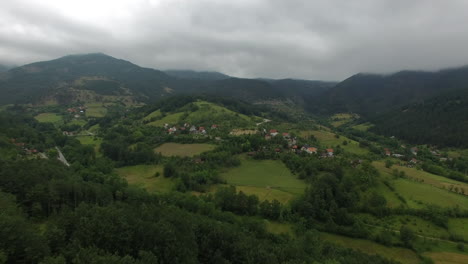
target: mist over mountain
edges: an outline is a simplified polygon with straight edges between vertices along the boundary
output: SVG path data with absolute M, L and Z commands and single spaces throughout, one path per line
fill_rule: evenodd
M 231 78 L 231 77 L 225 74 L 218 72 L 204 71 L 182 70 L 165 70 L 164 72 L 169 75 L 183 79 L 207 80 L 221 80 Z

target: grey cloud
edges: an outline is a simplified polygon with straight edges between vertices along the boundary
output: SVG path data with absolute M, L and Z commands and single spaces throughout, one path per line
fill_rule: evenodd
M 446 1 L 361 0 L 353 1 L 248 0 L 228 1 L 206 0 L 159 0 L 156 6 L 145 0 L 133 1 L 126 16 L 115 16 L 110 10 L 102 9 L 103 18 L 108 18 L 104 24 L 100 19 L 79 20 L 63 14 L 45 0 L 38 4 L 31 0 L 8 0 L 0 2 L 0 63 L 19 64 L 58 57 L 72 53 L 103 52 L 113 56 L 126 59 L 140 65 L 159 69 L 178 68 L 201 70 L 214 70 L 241 77 L 300 78 L 311 79 L 340 80 L 358 72 L 379 72 L 386 73 L 402 69 L 419 69 L 428 70 L 468 64 L 468 55 L 465 51 L 468 41 L 465 26 L 468 21 L 465 11 L 468 6 L 468 2 L 460 0 Z M 52 1 L 64 5 L 64 1 Z

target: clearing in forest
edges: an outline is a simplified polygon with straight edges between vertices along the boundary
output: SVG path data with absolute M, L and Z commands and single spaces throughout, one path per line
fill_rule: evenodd
M 158 165 L 136 165 L 134 166 L 128 166 L 115 169 L 118 174 L 126 179 L 128 183 L 139 186 L 145 189 L 149 192 L 160 192 L 162 193 L 172 191 L 176 183 L 172 179 L 163 177 L 163 167 Z M 155 175 L 159 172 L 159 176 Z
M 242 159 L 242 163 L 239 167 L 233 168 L 228 170 L 221 175 L 227 182 L 229 184 L 235 185 L 238 191 L 242 191 L 248 194 L 254 194 L 258 196 L 260 200 L 271 200 L 276 199 L 282 203 L 284 203 L 303 193 L 307 184 L 295 176 L 290 171 L 281 161 L 273 160 L 262 160 Z

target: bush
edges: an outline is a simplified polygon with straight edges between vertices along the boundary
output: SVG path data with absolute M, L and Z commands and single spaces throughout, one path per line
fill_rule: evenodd
M 463 242 L 459 242 L 458 244 L 457 242 L 457 249 L 461 251 L 464 251 L 465 250 L 465 246 Z

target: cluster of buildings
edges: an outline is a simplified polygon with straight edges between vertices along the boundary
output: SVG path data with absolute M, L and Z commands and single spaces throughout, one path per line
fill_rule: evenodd
M 180 132 L 181 133 L 187 131 L 191 134 L 198 134 L 205 135 L 207 134 L 207 130 L 203 126 L 197 127 L 197 126 L 186 123 L 185 122 L 183 126 L 176 127 L 178 126 L 173 126 L 171 127 L 168 123 L 164 124 L 164 128 L 166 129 L 168 134 L 175 134 Z M 211 125 L 210 129 L 217 129 L 219 125 L 214 124 L 212 125 Z
M 40 152 L 38 150 L 33 148 L 31 149 L 27 148 L 25 143 L 21 142 L 17 142 L 16 139 L 12 138 L 11 140 L 10 138 L 11 143 L 12 143 L 21 149 L 28 155 L 36 154 Z
M 303 152 L 310 154 L 318 154 L 318 148 L 309 146 L 310 145 L 304 145 L 300 148 L 297 144 L 297 139 L 296 137 L 292 137 L 289 133 L 285 132 L 280 135 L 288 142 L 288 146 L 290 147 L 292 151 L 296 153 Z M 270 140 L 273 137 L 279 136 L 280 134 L 276 129 L 272 129 L 267 133 L 265 129 L 264 131 L 266 140 Z M 329 148 L 322 152 L 321 153 L 321 157 L 333 157 L 334 155 L 334 150 L 331 148 Z
M 67 111 L 68 113 L 74 115 L 75 118 L 79 118 L 80 116 L 80 114 L 84 114 L 86 111 L 86 107 L 84 106 L 78 106 L 80 107 L 76 107 L 68 108 Z

